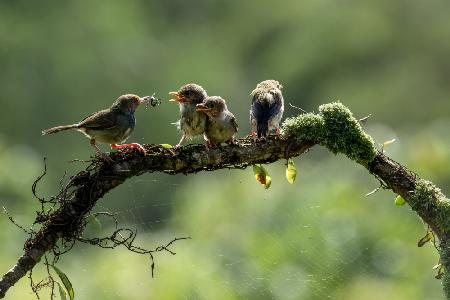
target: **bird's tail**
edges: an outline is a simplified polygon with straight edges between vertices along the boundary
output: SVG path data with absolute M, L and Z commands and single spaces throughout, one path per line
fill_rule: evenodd
M 70 124 L 72 125 L 68 125 L 58 126 L 54 127 L 43 130 L 42 131 L 42 135 L 44 135 L 56 133 L 62 131 L 71 129 L 75 129 L 78 128 L 79 125 L 77 124 Z
M 265 137 L 268 135 L 268 123 L 267 121 L 257 122 L 257 134 L 258 138 Z

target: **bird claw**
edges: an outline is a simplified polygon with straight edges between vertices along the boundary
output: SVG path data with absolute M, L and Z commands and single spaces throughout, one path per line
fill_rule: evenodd
M 216 148 L 217 146 L 218 145 L 214 143 L 209 140 L 205 140 L 205 147 L 207 151 L 208 149 L 208 151 L 212 148 Z
M 125 144 L 128 145 L 130 147 L 134 148 L 144 153 L 144 154 L 146 153 L 146 149 L 141 145 L 137 143 L 132 143 L 130 144 Z
M 230 145 L 238 145 L 234 138 L 233 138 L 229 140 L 228 143 Z

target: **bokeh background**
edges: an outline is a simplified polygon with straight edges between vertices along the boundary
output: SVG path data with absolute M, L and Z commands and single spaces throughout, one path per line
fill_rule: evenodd
M 41 137 L 40 130 L 58 124 L 76 122 L 88 113 L 109 106 L 119 95 L 130 92 L 142 95 L 155 93 L 163 98 L 184 83 L 195 82 L 204 86 L 210 95 L 222 95 L 240 123 L 240 137 L 248 134 L 249 93 L 259 81 L 274 78 L 283 83 L 286 102 L 314 112 L 320 104 L 340 99 L 358 118 L 372 114 L 366 128 L 378 143 L 394 138 L 398 141 L 387 149 L 389 155 L 440 186 L 449 195 L 450 166 L 450 2 L 443 0 L 376 1 L 284 0 L 238 1 L 234 0 L 156 1 L 38 1 L 2 0 L 0 4 L 0 202 L 21 225 L 30 226 L 40 205 L 30 194 L 33 181 L 42 172 L 44 155 L 48 158 L 48 173 L 37 190 L 46 197 L 57 193 L 60 179 L 64 173 L 73 174 L 85 167 L 86 163 L 69 161 L 75 159 L 88 159 L 93 153 L 87 139 L 75 131 Z M 419 249 L 417 243 L 427 229 L 409 208 L 394 206 L 394 193 L 383 191 L 364 197 L 379 184 L 364 169 L 340 155 L 336 156 L 319 147 L 295 160 L 299 173 L 296 184 L 290 186 L 284 178 L 284 164 L 280 161 L 267 167 L 273 179 L 272 187 L 266 191 L 255 181 L 251 170 L 228 170 L 185 176 L 147 174 L 126 182 L 100 200 L 95 210 L 116 213 L 121 225 L 139 230 L 138 246 L 154 248 L 176 237 L 193 237 L 172 246 L 175 256 L 165 253 L 156 254 L 156 277 L 152 279 L 149 259 L 121 249 L 107 250 L 79 244 L 57 264 L 73 282 L 77 299 L 318 299 L 443 299 L 440 283 L 432 269 L 439 257 L 431 244 Z M 179 134 L 171 123 L 178 119 L 178 107 L 165 102 L 157 108 L 139 109 L 136 114 L 138 123 L 130 142 L 177 144 Z M 26 235 L 2 215 L 0 219 L 0 273 L 7 271 L 20 255 Z M 35 299 L 25 277 L 7 295 L 6 299 Z M 100 228 L 89 228 L 89 234 L 106 235 L 112 230 L 106 223 Z M 35 272 L 37 282 L 44 275 L 44 269 L 41 265 Z M 287 107 L 285 117 L 299 114 L 297 110 Z

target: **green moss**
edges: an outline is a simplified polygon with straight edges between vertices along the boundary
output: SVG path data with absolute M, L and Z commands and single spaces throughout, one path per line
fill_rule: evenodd
M 283 135 L 291 136 L 295 136 L 300 139 L 309 140 L 319 142 L 323 134 L 324 128 L 324 121 L 322 117 L 318 115 L 312 113 L 309 113 L 286 119 L 283 123 L 282 126 Z
M 410 199 L 410 204 L 413 209 L 417 211 L 426 211 L 430 213 L 431 217 L 435 219 L 439 227 L 440 227 L 446 230 L 450 229 L 450 218 L 447 217 L 450 215 L 450 203 L 449 199 L 446 199 L 439 188 L 437 188 L 432 182 L 425 180 L 421 179 L 416 182 L 415 190 Z
M 450 249 L 449 245 L 446 243 L 441 241 L 440 248 L 440 261 L 443 265 L 444 267 L 444 274 L 442 279 L 442 283 L 445 295 L 447 295 L 447 299 L 450 299 L 450 275 L 448 267 L 450 264 L 450 252 L 449 254 Z
M 282 124 L 283 135 L 288 136 L 294 136 L 301 139 L 310 140 L 326 147 L 335 154 L 342 153 L 346 155 L 351 159 L 362 163 L 371 161 L 376 156 L 376 149 L 372 138 L 364 132 L 358 121 L 353 116 L 349 109 L 339 102 L 319 106 L 319 114 L 306 113 L 293 118 L 289 118 Z
M 447 299 L 450 299 L 450 274 L 447 273 L 447 271 L 444 275 L 442 282 L 443 287 L 445 295 L 447 295 Z

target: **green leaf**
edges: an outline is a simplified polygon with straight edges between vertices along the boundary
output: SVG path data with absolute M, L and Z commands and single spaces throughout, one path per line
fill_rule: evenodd
M 160 147 L 161 145 L 164 149 L 168 149 L 173 148 L 173 146 L 169 144 L 160 144 Z
M 86 219 L 88 224 L 89 223 L 95 224 L 95 225 L 99 231 L 100 230 L 102 229 L 102 225 L 100 221 L 96 216 L 91 214 L 92 215 L 89 215 Z
M 69 296 L 70 300 L 73 300 L 74 298 L 74 291 L 71 283 L 66 274 L 61 271 L 60 269 L 53 265 L 51 265 L 61 280 Z
M 297 171 L 293 160 L 291 159 L 289 159 L 287 163 L 286 174 L 286 178 L 289 183 L 292 184 L 294 183 L 297 175 Z
M 398 195 L 395 199 L 394 204 L 395 202 L 395 205 L 399 206 L 403 206 L 406 202 L 404 198 L 402 196 Z
M 263 172 L 263 168 L 262 170 L 261 165 L 253 165 L 253 169 L 254 175 L 262 174 Z
M 433 238 L 433 234 L 432 231 L 428 231 L 426 235 L 418 241 L 418 247 L 421 247 L 431 240 Z
M 61 300 L 67 300 L 66 293 L 63 288 L 61 284 L 57 281 L 56 282 L 58 286 L 60 296 Z

